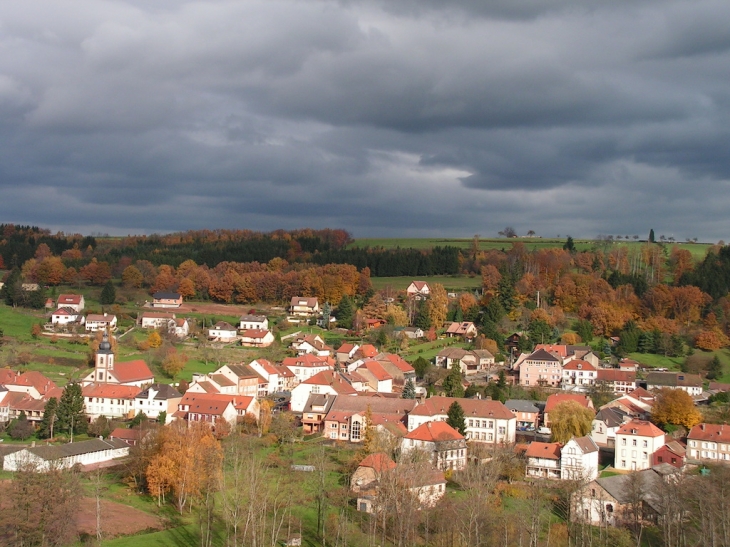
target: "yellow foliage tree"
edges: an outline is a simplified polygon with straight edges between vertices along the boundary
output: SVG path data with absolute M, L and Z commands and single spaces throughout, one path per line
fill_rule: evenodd
M 431 290 L 427 304 L 428 314 L 431 320 L 431 325 L 438 329 L 442 327 L 448 314 L 448 295 L 443 285 L 436 283 L 431 286 Z
M 161 365 L 162 370 L 170 377 L 174 379 L 184 368 L 188 360 L 187 355 L 181 352 L 179 352 L 174 348 L 170 348 L 167 352 L 165 357 Z
M 553 442 L 567 443 L 572 437 L 581 437 L 586 435 L 592 430 L 592 422 L 595 415 L 591 409 L 583 407 L 575 401 L 568 401 L 557 404 L 549 413 L 552 438 Z
M 396 326 L 407 326 L 409 321 L 407 312 L 401 307 L 397 305 L 393 304 L 388 304 L 386 307 L 386 320 L 393 323 Z
M 695 425 L 702 422 L 702 415 L 699 410 L 695 407 L 694 402 L 690 395 L 686 392 L 680 389 L 673 389 L 665 388 L 658 391 L 651 417 L 652 421 L 658 425 L 662 426 L 667 424 L 680 425 L 689 430 Z
M 147 339 L 147 343 L 149 347 L 154 349 L 159 348 L 162 344 L 162 339 L 160 335 L 157 331 L 152 331 L 149 335 Z

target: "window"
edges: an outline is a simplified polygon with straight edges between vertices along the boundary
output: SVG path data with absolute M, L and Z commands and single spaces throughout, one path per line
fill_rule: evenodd
M 351 438 L 353 441 L 360 440 L 361 436 L 361 426 L 360 422 L 353 422 L 351 432 Z
M 624 438 L 622 438 L 622 446 L 626 446 L 626 439 Z
M 649 441 L 645 440 L 643 442 L 643 447 L 646 448 L 648 447 L 648 442 Z
M 506 432 L 506 428 L 504 427 L 500 427 L 498 428 L 498 432 L 500 435 L 504 435 Z
M 632 439 L 632 446 L 635 446 L 633 447 L 637 446 L 637 439 Z

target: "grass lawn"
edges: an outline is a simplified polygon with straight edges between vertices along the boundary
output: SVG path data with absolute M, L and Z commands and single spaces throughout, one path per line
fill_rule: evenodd
M 447 291 L 456 291 L 473 290 L 482 286 L 482 280 L 480 276 L 471 277 L 458 275 L 460 276 L 426 276 L 418 277 L 418 281 L 424 281 L 432 284 L 437 283 L 442 284 Z M 381 290 L 389 287 L 397 291 L 405 291 L 410 284 L 415 278 L 409 277 L 371 277 L 372 286 L 376 290 Z
M 108 547 L 186 547 L 199 544 L 198 527 L 195 523 L 186 525 L 157 532 L 117 538 L 111 540 L 103 541 L 101 546 Z M 214 545 L 223 545 L 220 529 Z
M 645 353 L 630 353 L 628 357 L 647 367 L 654 368 L 666 368 L 669 370 L 680 370 L 681 366 L 685 359 L 684 357 L 667 357 L 660 355 Z
M 413 344 L 409 347 L 408 352 L 404 352 L 402 356 L 405 360 L 411 363 L 420 357 L 422 357 L 431 362 L 439 352 L 446 347 L 459 347 L 466 348 L 469 344 L 457 341 L 456 339 L 438 339 L 432 342 L 427 342 L 419 344 Z

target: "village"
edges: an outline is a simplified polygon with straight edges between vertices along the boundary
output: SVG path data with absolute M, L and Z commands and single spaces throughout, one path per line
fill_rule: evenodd
M 611 357 L 586 344 L 538 343 L 525 352 L 525 331 L 506 337 L 504 347 L 486 349 L 472 320 L 447 322 L 435 336 L 446 343 L 427 365 L 440 379 L 429 384 L 406 359 L 371 342 L 345 341 L 335 348 L 327 344 L 327 331 L 337 328 L 337 317 L 315 297 L 292 297 L 287 308 L 287 324 L 301 327 L 288 336 L 274 335 L 266 314 L 242 314 L 237 324 L 219 321 L 204 330 L 214 348 L 234 345 L 255 350 L 281 343 L 289 354 L 276 362 L 261 356 L 244 362 L 224 362 L 209 372 L 193 372 L 189 382 L 160 383 L 144 359 L 120 361 L 115 354 L 118 317 L 108 312 L 84 314 L 84 295 L 67 293 L 45 302 L 50 311 L 42 336 L 87 336 L 98 341 L 89 373 L 62 388 L 39 372 L 0 369 L 0 422 L 11 428 L 27 422 L 33 430 L 51 427 L 51 441 L 56 415 L 48 416 L 49 400 L 62 401 L 70 386 L 77 386 L 83 402 L 81 413 L 90 424 L 107 421 L 116 425 L 106 436 L 75 441 L 59 444 L 6 445 L 2 449 L 4 471 L 113 467 L 128 458 L 153 430 L 145 424 L 203 426 L 221 440 L 242 427 L 255 436 L 271 429 L 272 419 L 291 424 L 291 435 L 357 447 L 361 458 L 349 479 L 349 492 L 357 511 L 377 515 L 388 505 L 382 498 L 389 475 L 400 476 L 422 509 L 435 507 L 449 490 L 454 474 L 475 466 L 483 466 L 507 453 L 520 471 L 510 473 L 509 481 L 571 484 L 569 518 L 594 527 L 660 526 L 665 510 L 657 500 L 657 485 L 675 484 L 680 476 L 707 472 L 707 466 L 730 461 L 730 432 L 721 424 L 703 423 L 698 408 L 730 390 L 730 385 L 704 381 L 698 374 L 652 370 L 633 359 Z M 184 342 L 190 335 L 190 322 L 179 313 L 184 298 L 176 292 L 158 292 L 140 310 L 134 328 Z M 413 280 L 400 298 L 406 310 L 428 299 L 432 290 L 427 282 Z M 428 333 L 414 325 L 396 330 L 397 340 L 424 340 Z M 666 413 L 669 406 L 675 414 L 671 423 L 686 426 L 660 429 L 656 412 Z M 362 331 L 377 331 L 387 323 L 381 319 L 363 320 Z M 507 398 L 508 393 L 524 394 L 524 398 Z M 308 333 L 309 324 L 324 327 Z M 640 480 L 640 491 L 628 487 Z

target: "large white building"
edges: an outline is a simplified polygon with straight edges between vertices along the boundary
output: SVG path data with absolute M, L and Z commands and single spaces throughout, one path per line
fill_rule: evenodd
M 128 455 L 129 451 L 129 445 L 123 441 L 118 439 L 103 440 L 98 438 L 85 441 L 56 445 L 48 445 L 25 448 L 16 452 L 6 455 L 3 462 L 3 469 L 7 471 L 17 471 L 24 468 L 42 472 L 52 469 L 64 469 L 72 467 L 77 464 L 88 465 L 108 461 Z
M 652 454 L 665 444 L 665 433 L 649 421 L 634 419 L 620 426 L 616 433 L 615 462 L 614 467 L 618 470 L 628 470 L 633 471 L 647 469 L 652 466 Z
M 427 399 L 410 413 L 408 419 L 408 430 L 412 431 L 424 423 L 432 421 L 446 421 L 448 410 L 452 403 L 457 401 L 464 411 L 466 426 L 466 440 L 494 444 L 511 444 L 515 443 L 516 425 L 516 417 L 505 405 L 498 401 L 490 400 L 442 397 L 438 396 Z

